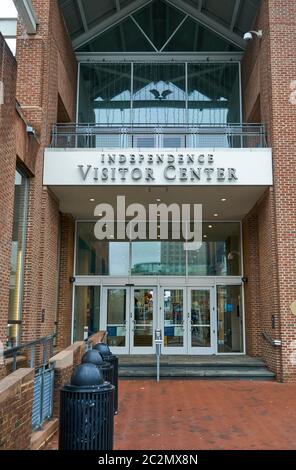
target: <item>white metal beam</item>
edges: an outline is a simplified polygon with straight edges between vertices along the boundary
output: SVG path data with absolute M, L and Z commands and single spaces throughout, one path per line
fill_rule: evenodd
M 31 0 L 13 0 L 16 8 L 20 17 L 21 18 L 24 25 L 28 34 L 36 34 L 38 21 L 37 17 L 32 4 Z
M 127 17 L 132 13 L 150 3 L 153 0 L 136 0 L 125 7 L 121 9 L 101 22 L 81 35 L 77 38 L 72 41 L 73 45 L 74 51 L 94 38 L 98 36 L 107 30 L 107 29 L 121 21 Z
M 5 38 L 14 38 L 16 37 L 17 27 L 17 19 L 15 18 L 0 18 L 0 31 Z
M 78 0 L 78 5 L 79 11 L 85 32 L 89 30 L 88 26 L 84 9 L 82 2 L 82 0 Z
M 166 0 L 166 2 L 179 9 L 186 13 L 194 19 L 198 21 L 203 25 L 218 34 L 225 39 L 244 50 L 246 49 L 246 44 L 244 40 L 240 36 L 208 16 L 200 10 L 183 0 Z
M 237 20 L 238 19 L 238 15 L 242 1 L 243 0 L 236 0 L 233 11 L 233 13 L 230 27 L 231 31 L 233 31 Z

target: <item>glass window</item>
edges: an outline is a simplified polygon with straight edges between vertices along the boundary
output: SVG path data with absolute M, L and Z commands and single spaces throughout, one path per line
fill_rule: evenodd
M 240 223 L 220 223 L 203 223 L 203 229 L 204 241 L 198 249 L 188 251 L 188 275 L 205 276 L 211 275 L 214 276 L 232 276 L 241 275 L 241 263 L 240 240 Z
M 197 249 L 186 252 L 183 241 L 166 240 L 152 241 L 122 241 L 98 240 L 94 233 L 94 222 L 78 222 L 77 227 L 76 254 L 76 275 L 107 275 L 120 276 L 133 275 L 166 275 L 171 276 L 186 275 L 186 257 L 189 276 L 241 276 L 240 223 L 203 223 L 203 241 Z
M 241 292 L 242 290 L 241 286 L 217 286 L 217 303 L 218 325 L 218 352 L 223 353 L 243 353 L 243 325 L 242 302 Z
M 196 147 L 224 147 L 233 146 L 238 143 L 228 141 L 225 133 L 213 135 L 207 131 L 206 125 L 224 125 L 230 123 L 239 123 L 241 114 L 240 101 L 239 63 L 188 63 L 187 69 L 188 75 L 186 84 L 185 63 L 172 64 L 152 63 L 134 63 L 133 68 L 133 84 L 132 80 L 132 63 L 112 64 L 80 64 L 79 102 L 79 123 L 85 123 L 96 124 L 105 127 L 116 127 L 120 129 L 129 124 L 142 125 L 168 125 L 175 126 L 189 124 L 193 127 L 202 125 L 205 129 L 203 133 L 193 133 L 187 144 Z M 140 147 L 155 146 L 154 136 L 138 135 L 136 141 L 132 144 L 125 135 L 117 130 L 110 129 L 107 133 L 97 133 L 90 137 L 82 134 L 78 138 L 77 145 L 83 147 L 120 147 L 134 145 Z M 175 147 L 184 145 L 184 135 L 171 142 L 172 137 L 166 136 L 161 144 L 165 147 Z
M 136 21 L 158 50 L 162 48 L 177 28 L 185 16 L 181 11 L 174 8 L 170 5 L 161 0 L 157 0 L 133 15 Z
M 107 292 L 107 331 L 108 335 L 107 337 L 107 341 L 110 346 L 122 347 L 126 347 L 126 320 L 127 316 L 126 305 L 126 295 L 127 291 L 123 288 L 114 289 L 110 288 Z
M 211 64 L 200 63 L 196 64 L 188 64 L 188 118 L 191 125 L 219 124 L 236 123 L 240 123 L 240 98 L 239 75 L 239 69 L 237 64 L 222 63 L 220 64 Z M 221 142 L 225 137 L 215 136 L 216 141 L 210 140 L 214 137 L 200 134 L 195 145 L 200 147 L 211 146 L 226 146 L 226 142 Z
M 18 170 L 16 170 L 15 183 L 14 207 L 12 241 L 11 264 L 9 294 L 8 333 L 8 346 L 11 347 L 18 343 L 20 339 L 20 330 L 22 314 L 23 280 L 24 261 L 25 255 L 26 235 L 28 200 L 28 179 Z
M 147 241 L 143 242 L 133 242 L 132 245 L 131 275 L 186 275 L 186 253 L 184 250 L 184 243 L 182 242 L 165 241 L 157 242 L 152 242 Z
M 153 344 L 153 327 L 154 305 L 154 290 L 147 288 L 141 288 L 137 289 L 134 289 L 133 293 L 134 295 L 134 321 L 133 342 L 134 347 L 151 347 Z
M 133 93 L 133 122 L 137 124 L 144 124 L 149 125 L 159 123 L 176 125 L 185 123 L 186 95 L 185 68 L 185 64 L 160 64 L 151 63 L 149 64 L 134 64 L 134 70 Z
M 183 347 L 184 335 L 184 293 L 183 289 L 165 289 L 164 292 L 164 347 Z
M 78 49 L 78 52 L 145 52 L 154 51 L 153 47 L 145 37 L 132 19 L 128 18 L 119 24 L 99 36 L 86 45 L 85 45 Z
M 188 17 L 181 26 L 176 33 L 168 43 L 164 50 L 172 52 L 237 52 L 241 51 L 241 49 L 228 42 L 219 35 L 203 26 L 198 22 Z
M 131 111 L 131 64 L 81 64 L 80 69 L 79 98 L 79 122 L 109 125 L 122 125 L 130 123 Z M 95 147 L 114 146 L 118 146 L 114 140 L 116 135 L 109 134 L 100 138 L 103 141 L 97 140 Z
M 207 28 L 199 22 L 187 15 L 179 9 L 173 7 L 163 0 L 154 0 L 140 10 L 133 13 L 131 18 L 125 18 L 115 26 L 102 33 L 97 37 L 78 49 L 78 52 L 147 52 L 151 51 L 194 52 L 232 52 L 243 51 L 225 39 L 215 32 Z
M 99 331 L 100 331 L 100 286 L 75 286 L 75 303 L 74 307 L 75 311 L 74 318 L 74 341 L 82 341 L 86 332 L 89 337 Z
M 129 243 L 125 242 L 114 242 L 106 240 L 101 241 L 96 238 L 94 232 L 95 222 L 82 222 L 77 224 L 76 258 L 76 275 L 128 275 L 129 263 Z

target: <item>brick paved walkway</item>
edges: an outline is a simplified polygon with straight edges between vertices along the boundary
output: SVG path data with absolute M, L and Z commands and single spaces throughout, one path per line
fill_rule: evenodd
M 199 381 L 164 380 L 160 382 L 132 380 L 120 382 L 120 413 L 115 419 L 115 449 L 137 449 L 141 450 L 158 449 L 181 449 L 185 450 L 202 449 L 296 449 L 296 385 L 269 382 Z M 57 437 L 48 444 L 47 449 L 57 449 Z

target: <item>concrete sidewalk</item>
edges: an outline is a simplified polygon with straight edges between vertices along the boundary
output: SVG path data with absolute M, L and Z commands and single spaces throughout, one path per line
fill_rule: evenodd
M 115 420 L 115 450 L 137 449 L 141 450 L 172 449 L 180 450 L 224 449 L 237 450 L 242 449 L 296 449 L 296 385 L 272 382 L 218 381 L 164 380 L 159 383 L 149 380 L 145 381 L 133 380 L 120 382 L 120 411 Z M 47 445 L 46 449 L 57 449 L 57 436 Z

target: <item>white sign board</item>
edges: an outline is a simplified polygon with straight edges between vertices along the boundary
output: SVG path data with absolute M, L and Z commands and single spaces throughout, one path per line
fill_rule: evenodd
M 46 149 L 44 161 L 44 184 L 49 186 L 68 185 L 82 186 L 103 185 L 192 185 L 214 185 L 262 185 L 266 186 L 273 185 L 271 149 L 181 149 L 173 150 L 161 148 L 142 151 L 137 149 Z

